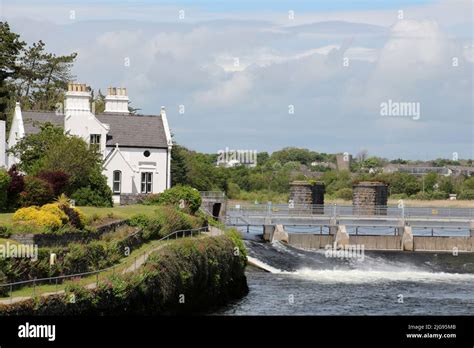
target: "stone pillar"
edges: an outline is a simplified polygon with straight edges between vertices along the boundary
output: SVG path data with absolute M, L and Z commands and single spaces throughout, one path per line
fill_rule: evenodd
M 354 213 L 358 215 L 386 215 L 387 211 L 386 210 L 388 195 L 388 185 L 381 182 L 367 182 L 363 182 L 353 185 L 353 205 Z
M 324 183 L 320 182 L 295 181 L 290 184 L 290 201 L 292 201 L 294 205 L 294 209 L 303 210 L 308 210 L 308 212 L 315 214 L 324 214 L 324 200 L 325 188 Z M 315 207 L 311 205 L 319 205 L 321 206 Z

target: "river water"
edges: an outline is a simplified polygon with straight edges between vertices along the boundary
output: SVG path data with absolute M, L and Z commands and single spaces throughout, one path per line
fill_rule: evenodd
M 465 254 L 458 255 L 427 253 L 373 252 L 365 252 L 364 257 L 348 258 L 327 257 L 324 250 L 316 251 L 301 250 L 279 243 L 272 244 L 246 240 L 249 256 L 268 266 L 273 272 L 265 272 L 253 267 L 247 267 L 247 277 L 250 290 L 248 295 L 220 310 L 215 314 L 228 315 L 474 315 L 474 256 Z

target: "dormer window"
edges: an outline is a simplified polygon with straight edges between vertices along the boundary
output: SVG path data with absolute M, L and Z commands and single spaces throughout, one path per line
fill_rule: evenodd
M 100 150 L 101 139 L 101 135 L 99 134 L 91 134 L 90 137 L 90 145 L 91 149 Z

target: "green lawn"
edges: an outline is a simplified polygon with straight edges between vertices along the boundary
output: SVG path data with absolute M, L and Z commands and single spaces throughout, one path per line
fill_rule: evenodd
M 12 224 L 12 219 L 13 213 L 0 213 L 0 226 L 8 226 Z
M 100 218 L 107 218 L 109 214 L 113 214 L 113 217 L 118 218 L 129 218 L 137 214 L 142 214 L 151 215 L 157 208 L 157 206 L 139 205 L 129 205 L 125 206 L 119 206 L 103 208 L 91 207 L 79 207 L 84 213 L 87 217 L 91 217 L 96 215 Z M 0 213 L 0 226 L 12 226 L 12 221 L 13 213 Z
M 129 218 L 137 214 L 142 214 L 151 215 L 159 206 L 147 205 L 128 205 L 126 206 L 117 206 L 104 208 L 90 207 L 77 207 L 84 212 L 87 217 L 90 217 L 96 214 L 100 217 L 107 217 L 108 214 L 112 213 L 115 217 L 122 218 Z

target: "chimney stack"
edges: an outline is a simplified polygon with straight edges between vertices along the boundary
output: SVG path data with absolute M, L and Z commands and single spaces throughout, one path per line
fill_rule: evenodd
M 110 87 L 107 94 L 105 98 L 105 112 L 112 113 L 129 114 L 128 105 L 129 100 L 126 88 L 122 88 Z
M 65 102 L 65 112 L 68 113 L 86 112 L 90 112 L 90 103 L 91 93 L 90 87 L 86 86 L 86 84 L 72 83 L 68 83 L 68 90 L 65 95 L 66 95 Z

